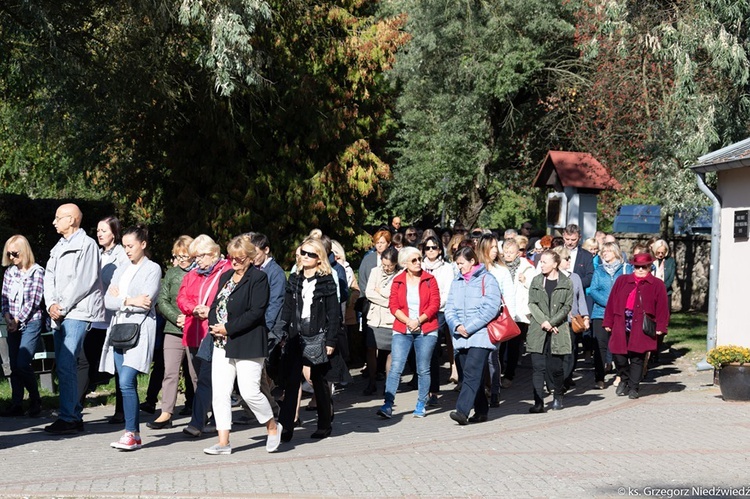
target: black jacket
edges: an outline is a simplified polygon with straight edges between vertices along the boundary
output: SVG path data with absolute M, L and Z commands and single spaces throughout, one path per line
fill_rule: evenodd
M 227 299 L 227 311 L 228 317 L 225 326 L 227 331 L 228 339 L 225 349 L 227 358 L 242 359 L 265 358 L 268 354 L 268 332 L 265 320 L 265 314 L 268 306 L 270 293 L 267 274 L 250 266 Z M 209 325 L 214 325 L 218 323 L 216 312 L 218 296 L 226 283 L 235 273 L 231 270 L 222 275 L 219 282 L 217 297 L 212 304 L 209 314 Z
M 572 271 L 576 273 L 581 278 L 581 282 L 584 290 L 590 287 L 594 272 L 593 255 L 588 250 L 584 250 L 579 245 L 575 262 L 573 262 L 573 267 Z
M 337 336 L 341 321 L 340 307 L 337 297 L 337 284 L 333 275 L 316 275 L 317 280 L 314 291 L 310 314 L 310 330 L 313 335 L 322 332 L 326 332 L 326 346 L 337 347 Z M 301 315 L 303 301 L 301 296 L 303 283 L 305 279 L 304 275 L 300 273 L 292 273 L 288 281 L 282 314 L 283 328 L 290 338 L 296 337 L 299 333 L 298 319 Z

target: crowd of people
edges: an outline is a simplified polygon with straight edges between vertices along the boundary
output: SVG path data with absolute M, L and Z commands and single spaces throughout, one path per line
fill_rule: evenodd
M 254 232 L 237 235 L 223 248 L 208 235 L 179 236 L 172 247 L 172 266 L 165 272 L 148 257 L 149 234 L 143 225 L 123 229 L 115 216 L 98 221 L 96 242 L 81 229 L 82 213 L 75 204 L 60 205 L 52 223 L 61 237 L 52 250 L 45 269 L 36 263 L 29 242 L 22 234 L 10 237 L 3 250 L 2 312 L 10 335 L 12 401 L 2 416 L 39 416 L 42 404 L 31 361 L 44 328 L 52 327 L 59 392 L 58 419 L 43 429 L 50 434 L 74 434 L 84 430 L 82 407 L 87 393 L 114 375 L 117 397 L 111 424 L 124 424 L 124 434 L 110 446 L 122 450 L 141 449 L 140 412 L 156 413 L 157 394 L 161 391 L 160 414 L 146 425 L 155 430 L 172 429 L 181 370 L 185 379 L 185 405 L 178 414 L 192 417 L 182 431 L 188 439 L 216 432 L 217 442 L 203 451 L 212 455 L 231 454 L 232 405 L 240 404 L 267 430 L 266 451 L 273 452 L 291 439 L 300 423 L 302 384 L 309 384 L 314 394 L 306 409 L 317 411 L 317 429 L 310 437 L 321 440 L 332 435 L 334 418 L 333 383 L 349 383 L 351 366 L 361 367 L 367 383 L 363 396 L 385 396 L 375 414 L 390 420 L 403 373 L 410 368 L 418 395 L 412 416 L 421 418 L 440 403 L 440 359 L 450 362 L 450 380 L 459 393 L 450 418 L 460 425 L 487 422 L 490 408 L 499 407 L 501 388 L 511 389 L 521 355 L 528 352 L 532 369 L 531 414 L 563 409 L 563 396 L 572 387 L 580 350 L 593 351 L 596 389 L 606 389 L 605 373 L 615 370 L 616 394 L 636 399 L 651 352 L 658 352 L 669 321 L 669 295 L 676 267 L 664 240 L 636 245 L 629 261 L 613 236 L 600 233 L 582 242 L 579 227 L 569 224 L 558 237 L 532 238 L 532 224 L 500 234 L 487 230 L 402 228 L 398 217 L 376 232 L 355 276 L 342 245 L 315 229 L 298 245 L 289 277 L 272 255 L 268 237 Z M 522 334 L 500 344 L 492 343 L 487 326 L 504 309 L 518 325 Z M 140 403 L 137 390 L 138 374 L 152 372 L 146 401 Z M 27 411 L 23 406 L 25 390 L 30 398 Z

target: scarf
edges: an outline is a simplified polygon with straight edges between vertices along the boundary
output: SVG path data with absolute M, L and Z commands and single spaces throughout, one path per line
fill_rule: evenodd
M 425 258 L 422 263 L 422 268 L 430 273 L 434 273 L 434 271 L 446 263 L 444 261 L 442 258 L 438 257 L 433 261 L 428 260 L 430 259 Z
M 601 265 L 604 269 L 606 273 L 612 277 L 618 272 L 624 263 L 621 261 L 615 260 L 609 263 L 602 261 Z
M 635 302 L 638 291 L 638 287 L 642 284 L 641 283 L 647 279 L 646 277 L 642 278 L 637 278 L 639 277 L 634 276 L 636 286 L 634 288 L 628 296 L 626 300 L 626 307 L 625 305 L 626 310 L 635 310 Z
M 513 262 L 506 262 L 506 266 L 510 273 L 511 277 L 515 282 L 516 273 L 520 265 L 520 261 L 521 261 L 520 257 L 516 257 Z
M 468 282 L 473 275 L 477 272 L 482 265 L 478 264 L 473 267 L 472 268 L 468 273 L 464 274 L 463 275 L 464 279 Z
M 196 268 L 197 275 L 198 274 L 202 276 L 207 276 L 211 274 L 215 267 L 221 260 L 221 258 L 219 258 L 219 259 L 206 269 Z

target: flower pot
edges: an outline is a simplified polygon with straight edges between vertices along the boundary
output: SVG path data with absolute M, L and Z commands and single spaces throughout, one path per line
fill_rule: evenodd
M 719 384 L 721 393 L 724 400 L 741 401 L 750 401 L 750 365 L 727 365 L 722 367 L 719 373 Z

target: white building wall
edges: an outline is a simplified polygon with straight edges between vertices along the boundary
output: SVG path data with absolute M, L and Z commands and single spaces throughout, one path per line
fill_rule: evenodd
M 750 210 L 750 167 L 719 172 L 719 177 L 717 190 L 722 199 L 720 257 L 718 287 L 717 334 L 717 345 L 733 344 L 750 347 L 750 239 L 734 239 L 734 212 L 741 209 Z

